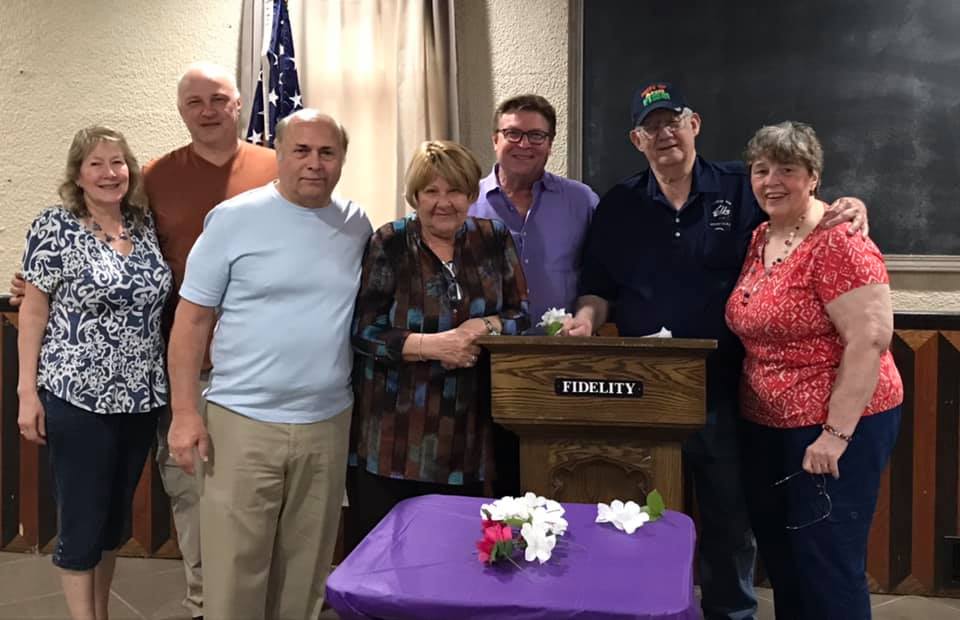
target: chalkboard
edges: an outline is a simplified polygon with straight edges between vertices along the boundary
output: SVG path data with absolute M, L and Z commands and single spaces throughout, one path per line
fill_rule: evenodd
M 585 0 L 582 4 L 582 155 L 584 180 L 602 194 L 621 178 L 646 167 L 644 157 L 629 143 L 630 101 L 636 87 L 656 79 L 676 83 L 704 121 L 697 143 L 698 153 L 713 160 L 739 159 L 749 138 L 760 126 L 787 120 L 807 121 L 816 129 L 826 153 L 822 197 L 858 196 L 868 204 L 872 236 L 886 254 L 960 255 L 960 0 L 809 0 L 767 1 L 679 0 L 663 1 Z

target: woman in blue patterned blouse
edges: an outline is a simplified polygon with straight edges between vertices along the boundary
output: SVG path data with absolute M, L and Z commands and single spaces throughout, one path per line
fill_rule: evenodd
M 481 168 L 467 148 L 452 142 L 432 141 L 421 144 L 407 169 L 405 197 L 415 213 L 381 227 L 369 241 L 355 313 L 353 339 L 356 355 L 353 453 L 358 463 L 347 536 L 348 546 L 357 543 L 400 499 L 430 493 L 483 494 L 483 482 L 491 477 L 492 441 L 488 377 L 477 365 L 481 351 L 474 341 L 483 334 L 518 334 L 529 326 L 525 280 L 509 230 L 500 222 L 466 216 L 469 205 L 477 198 Z
M 19 324 L 19 429 L 26 440 L 48 446 L 58 509 L 58 541 L 52 560 L 60 569 L 63 588 L 72 618 L 106 618 L 116 548 L 120 546 L 131 519 L 132 498 L 154 436 L 158 409 L 168 402 L 163 343 L 160 330 L 161 312 L 171 288 L 171 272 L 162 259 L 149 210 L 142 195 L 140 169 L 122 134 L 97 125 L 77 132 L 69 151 L 65 179 L 58 191 L 64 204 L 46 209 L 33 223 L 27 237 L 22 269 L 26 283 Z

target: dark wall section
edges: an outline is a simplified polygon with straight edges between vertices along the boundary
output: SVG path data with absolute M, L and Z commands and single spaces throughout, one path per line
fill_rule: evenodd
M 630 96 L 639 84 L 657 79 L 677 83 L 704 120 L 697 150 L 710 159 L 739 159 L 749 138 L 759 126 L 789 119 L 809 122 L 818 131 L 826 152 L 823 197 L 858 196 L 868 203 L 872 235 L 886 254 L 960 254 L 960 75 L 960 3 L 955 0 L 914 0 L 910 2 L 877 2 L 865 0 L 810 0 L 806 2 L 683 0 L 656 3 L 591 0 L 584 2 L 583 97 L 583 179 L 602 194 L 618 180 L 646 166 L 644 159 L 628 142 Z

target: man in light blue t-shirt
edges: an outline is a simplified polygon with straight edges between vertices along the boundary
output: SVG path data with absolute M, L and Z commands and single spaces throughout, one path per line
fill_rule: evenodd
M 173 418 L 169 435 L 170 452 L 187 473 L 202 469 L 203 487 L 200 503 L 206 616 L 217 618 L 317 618 L 322 607 L 325 577 L 333 555 L 344 484 L 352 403 L 350 325 L 359 284 L 362 253 L 373 230 L 365 213 L 353 202 L 333 197 L 349 142 L 341 125 L 328 116 L 306 108 L 279 121 L 276 132 L 278 181 L 221 202 L 205 219 L 203 231 L 189 255 L 170 343 L 169 361 Z M 214 367 L 207 392 L 206 425 L 200 415 L 195 397 L 206 335 L 217 318 L 211 353 Z

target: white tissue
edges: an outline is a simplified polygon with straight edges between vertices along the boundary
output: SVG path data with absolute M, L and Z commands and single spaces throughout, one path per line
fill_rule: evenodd
M 661 327 L 661 328 L 658 332 L 644 336 L 644 337 L 663 338 L 672 338 L 672 334 L 670 330 L 666 329 L 665 327 Z

